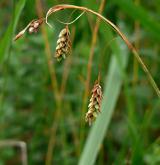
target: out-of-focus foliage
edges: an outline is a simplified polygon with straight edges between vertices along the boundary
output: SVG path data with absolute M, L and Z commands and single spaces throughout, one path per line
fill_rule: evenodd
M 57 128 L 54 137 L 55 143 L 52 156 L 54 164 L 78 164 L 79 159 L 85 145 L 85 141 L 91 128 L 86 124 L 82 124 L 82 117 L 85 123 L 85 114 L 82 116 L 82 109 L 84 102 L 83 98 L 85 87 L 86 76 L 93 29 L 96 21 L 96 17 L 89 14 L 85 14 L 77 21 L 73 24 L 69 26 L 71 32 L 72 44 L 72 54 L 65 60 L 61 62 L 57 62 L 54 55 L 58 34 L 65 25 L 58 22 L 56 17 L 66 23 L 70 17 L 72 10 L 61 11 L 54 15 L 49 17 L 49 22 L 53 25 L 53 29 L 45 26 L 53 58 L 52 59 L 56 74 L 59 89 L 65 89 L 60 102 L 60 107 L 52 85 L 52 80 L 48 66 L 48 62 L 46 52 L 46 44 L 43 36 L 42 31 L 31 35 L 26 33 L 22 38 L 15 42 L 11 42 L 14 31 L 18 32 L 22 29 L 32 20 L 38 16 L 39 1 L 27 0 L 27 2 L 19 0 L 9 1 L 1 0 L 0 3 L 0 53 L 0 140 L 21 140 L 27 143 L 28 165 L 45 164 L 48 145 L 51 135 L 51 128 Z M 127 75 L 122 78 L 122 88 L 119 89 L 117 99 L 114 104 L 114 109 L 111 120 L 103 141 L 99 149 L 95 164 L 153 164 L 155 165 L 160 163 L 159 155 L 160 151 L 159 139 L 160 125 L 159 117 L 160 115 L 160 101 L 150 85 L 146 76 L 131 54 L 127 49 L 123 55 L 123 41 L 102 22 L 100 26 L 92 64 L 91 85 L 92 88 L 99 72 L 101 73 L 101 85 L 104 90 L 111 78 L 107 73 L 113 57 L 115 56 L 118 62 L 117 69 Z M 142 58 L 149 69 L 159 87 L 160 87 L 160 59 L 159 55 L 160 51 L 159 43 L 160 35 L 159 31 L 160 23 L 160 1 L 138 0 L 125 0 L 121 1 L 117 0 L 107 0 L 102 14 L 116 24 L 137 48 Z M 74 0 L 68 0 L 64 1 L 60 0 L 55 1 L 51 0 L 42 1 L 44 14 L 52 6 L 57 4 L 64 3 L 73 4 L 87 7 L 97 11 L 102 0 L 82 0 L 78 1 Z M 15 165 L 20 164 L 20 149 L 13 147 L 0 148 L 0 165 L 11 164 Z M 124 58 L 129 57 L 126 71 L 122 70 L 119 57 Z M 109 99 L 103 100 L 104 104 L 112 104 L 112 93 L 114 98 L 114 92 L 109 92 Z M 72 20 L 81 13 L 77 11 L 72 14 Z M 114 90 L 116 81 L 110 87 L 110 91 Z M 98 138 L 100 134 L 95 134 L 93 138 Z M 84 111 L 87 112 L 87 105 Z M 107 115 L 107 109 L 105 111 Z

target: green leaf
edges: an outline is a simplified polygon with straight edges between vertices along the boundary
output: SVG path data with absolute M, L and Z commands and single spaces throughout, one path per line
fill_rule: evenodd
M 8 57 L 9 50 L 11 46 L 13 38 L 13 36 L 15 32 L 16 27 L 21 13 L 24 7 L 26 0 L 19 0 L 18 3 L 15 2 L 16 5 L 15 8 L 13 12 L 14 12 L 10 23 L 6 31 L 6 32 L 3 37 L 1 41 L 0 42 L 0 62 L 1 64 L 4 60 L 4 58 Z

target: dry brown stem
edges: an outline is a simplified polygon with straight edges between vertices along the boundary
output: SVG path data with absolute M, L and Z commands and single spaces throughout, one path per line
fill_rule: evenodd
M 126 37 L 115 24 L 114 24 L 109 20 L 100 14 L 88 8 L 80 6 L 71 5 L 65 4 L 60 4 L 62 5 L 58 5 L 54 6 L 48 10 L 47 14 L 46 15 L 46 23 L 50 26 L 47 19 L 48 19 L 48 17 L 52 14 L 61 10 L 68 9 L 76 9 L 91 13 L 95 15 L 101 19 L 107 24 L 113 28 L 116 32 L 124 41 L 128 47 L 132 52 L 139 63 L 143 69 L 147 76 L 152 86 L 156 92 L 159 98 L 160 96 L 160 91 L 158 87 L 153 78 L 148 69 L 139 55 L 136 49 L 129 41 Z
M 139 63 L 146 74 L 150 82 L 150 83 L 154 89 L 160 99 L 160 90 L 154 80 L 151 74 L 141 58 L 138 53 L 136 49 L 129 41 L 126 37 L 115 24 L 114 24 L 109 20 L 97 12 L 94 11 L 88 8 L 80 6 L 70 5 L 66 4 L 62 4 L 60 5 L 56 5 L 49 9 L 46 15 L 46 22 L 50 27 L 50 25 L 47 20 L 50 15 L 61 10 L 68 9 L 76 9 L 81 10 L 86 12 L 91 13 L 95 15 L 101 19 L 107 24 L 113 28 L 116 32 L 124 41 L 128 47 L 132 52 Z M 32 22 L 32 20 L 22 31 L 18 33 L 14 39 L 15 40 L 16 40 L 21 37 L 30 26 Z M 41 19 L 45 20 L 44 18 Z
M 86 109 L 88 95 L 90 90 L 90 82 L 92 70 L 92 64 L 94 55 L 94 51 L 97 40 L 98 28 L 99 30 L 100 22 L 101 20 L 97 17 L 92 34 L 91 48 L 90 49 L 89 58 L 87 68 L 87 73 L 86 77 L 85 88 L 83 100 L 81 119 L 81 125 L 80 138 L 83 144 L 83 141 L 84 137 L 83 130 L 84 124 L 83 120 L 84 116 L 84 113 Z M 102 14 L 105 4 L 106 0 L 102 0 L 100 5 L 98 13 Z
M 28 165 L 27 160 L 27 146 L 25 142 L 24 141 L 10 140 L 1 140 L 0 143 L 0 150 L 3 146 L 3 148 L 6 147 L 16 147 L 20 148 L 21 152 L 20 156 L 21 156 L 22 165 Z
M 53 156 L 53 151 L 56 140 L 55 141 L 56 134 L 58 127 L 58 125 L 56 124 L 60 117 L 60 100 L 59 89 L 58 85 L 57 80 L 55 69 L 55 67 L 53 63 L 52 62 L 52 55 L 50 45 L 48 38 L 48 35 L 45 26 L 42 26 L 41 31 L 42 29 L 42 34 L 44 41 L 45 49 L 45 53 L 47 61 L 48 68 L 51 80 L 52 90 L 53 95 L 55 95 L 56 111 L 53 115 L 54 117 L 52 125 L 50 131 L 50 136 L 49 140 L 48 145 L 46 156 L 46 160 L 45 164 L 47 165 L 51 164 Z M 43 17 L 42 6 L 41 1 L 39 0 L 37 0 L 37 12 L 39 17 Z

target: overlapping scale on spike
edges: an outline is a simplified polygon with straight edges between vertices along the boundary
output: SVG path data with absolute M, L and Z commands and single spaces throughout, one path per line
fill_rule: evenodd
M 56 50 L 55 55 L 55 59 L 56 57 L 58 61 L 62 61 L 61 60 L 66 58 L 71 52 L 71 46 L 70 33 L 68 27 L 67 25 L 64 29 L 63 28 L 59 34 L 57 42 Z
M 89 105 L 88 106 L 88 112 L 86 114 L 85 118 L 86 122 L 90 123 L 88 124 L 90 125 L 94 122 L 98 115 L 101 111 L 101 107 L 102 95 L 102 91 L 101 87 L 97 81 L 96 81 L 92 90 L 92 94 Z

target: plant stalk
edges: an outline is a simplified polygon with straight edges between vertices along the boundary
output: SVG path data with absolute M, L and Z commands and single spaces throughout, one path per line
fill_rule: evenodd
M 160 99 L 160 91 L 157 85 L 148 69 L 141 58 L 136 49 L 130 42 L 125 35 L 121 32 L 119 28 L 109 20 L 97 12 L 94 11 L 88 8 L 80 6 L 71 5 L 65 4 L 61 4 L 63 5 L 58 5 L 54 6 L 48 10 L 47 14 L 46 15 L 46 23 L 49 25 L 47 18 L 53 13 L 57 12 L 61 10 L 68 9 L 76 9 L 91 13 L 95 15 L 101 19 L 107 24 L 112 27 L 115 31 L 123 40 L 126 44 L 137 60 L 141 66 L 143 70 L 146 74 L 150 83 L 157 94 L 157 95 Z

